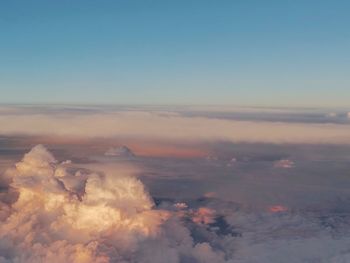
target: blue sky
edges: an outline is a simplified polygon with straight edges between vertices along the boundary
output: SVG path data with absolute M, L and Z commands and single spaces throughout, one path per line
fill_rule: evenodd
M 350 29 L 350 1 L 299 1 L 228 1 L 188 0 L 167 1 L 100 0 L 22 1 L 0 1 L 0 103 L 39 103 L 130 104 L 218 104 L 284 106 L 350 106 Z

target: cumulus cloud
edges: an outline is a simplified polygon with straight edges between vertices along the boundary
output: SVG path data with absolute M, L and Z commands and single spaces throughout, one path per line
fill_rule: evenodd
M 235 142 L 293 143 L 323 143 L 350 144 L 350 125 L 330 123 L 313 123 L 279 122 L 237 120 L 188 116 L 183 116 L 176 114 L 166 114 L 149 111 L 113 111 L 109 112 L 93 111 L 88 114 L 70 113 L 64 111 L 59 113 L 20 113 L 12 114 L 4 113 L 0 114 L 0 134 L 7 135 L 21 134 L 30 135 L 41 135 L 72 136 L 88 138 L 95 137 L 113 137 L 132 138 L 187 141 L 206 141 L 225 140 Z
M 287 169 L 289 168 L 293 168 L 295 165 L 294 161 L 287 159 L 281 159 L 283 160 L 279 160 L 274 163 L 274 167 L 279 168 L 283 168 Z
M 197 223 L 198 224 L 210 224 L 215 222 L 215 216 L 216 218 L 215 212 L 214 210 L 206 207 L 200 207 L 198 210 L 193 213 L 192 218 L 193 222 Z
M 175 203 L 174 206 L 176 208 L 182 210 L 180 209 L 184 209 L 188 208 L 188 205 L 186 203 L 182 202 L 177 202 L 179 203 Z
M 17 163 L 12 171 L 13 181 L 11 185 L 19 194 L 18 199 L 11 207 L 11 213 L 7 219 L 1 226 L 1 236 L 5 241 L 12 242 L 15 250 L 22 248 L 22 251 L 13 251 L 21 262 L 37 262 L 43 260 L 50 262 L 48 256 L 64 250 L 67 258 L 72 258 L 72 262 L 105 262 L 108 255 L 97 255 L 96 249 L 100 244 L 95 237 L 103 237 L 120 244 L 131 245 L 139 239 L 156 234 L 158 227 L 166 217 L 165 212 L 152 210 L 153 202 L 140 181 L 132 177 L 118 174 L 114 175 L 108 175 L 90 172 L 76 172 L 72 174 L 64 170 L 44 147 L 39 145 L 26 154 L 21 162 Z M 117 235 L 119 240 L 114 240 Z
M 0 202 L 1 211 L 0 240 L 0 262 L 72 262 L 76 263 L 137 262 L 153 263 L 160 262 L 224 262 L 224 254 L 214 249 L 209 243 L 201 242 L 194 242 L 189 231 L 181 222 L 175 213 L 155 208 L 153 201 L 141 181 L 131 174 L 126 174 L 127 169 L 120 169 L 113 172 L 87 169 L 80 169 L 75 165 L 69 162 L 59 163 L 51 153 L 42 145 L 38 145 L 25 155 L 23 159 L 12 168 L 8 170 L 7 175 L 11 177 L 11 182 L 8 186 L 8 194 L 11 190 L 17 192 L 17 198 L 9 202 Z M 206 222 L 211 216 L 209 212 L 201 208 L 196 215 Z M 182 204 L 180 208 L 187 209 Z
M 133 151 L 126 146 L 119 146 L 121 147 L 109 148 L 105 153 L 105 155 L 108 156 L 125 157 L 135 157 L 135 155 Z

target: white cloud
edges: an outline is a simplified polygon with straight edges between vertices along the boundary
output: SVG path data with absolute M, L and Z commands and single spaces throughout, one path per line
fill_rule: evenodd
M 294 161 L 286 159 L 281 159 L 283 160 L 279 160 L 274 163 L 274 167 L 279 168 L 283 168 L 287 169 L 289 168 L 293 168 L 295 165 Z
M 236 229 L 240 229 L 243 233 L 242 237 L 232 241 L 235 248 L 232 262 L 237 263 L 259 263 L 282 262 L 294 263 L 307 262 L 316 262 L 325 263 L 332 262 L 336 263 L 347 262 L 346 260 L 349 256 L 350 236 L 348 230 L 348 225 L 344 225 L 340 224 L 333 227 L 327 227 L 326 219 L 317 216 L 317 214 L 291 213 L 254 213 L 236 212 L 231 214 L 226 218 Z M 338 220 L 337 215 L 332 215 L 327 219 L 333 224 Z
M 0 114 L 0 134 L 7 135 L 21 134 L 30 135 L 67 136 L 90 138 L 95 137 L 110 137 L 133 138 L 165 140 L 190 141 L 205 141 L 226 140 L 234 142 L 292 143 L 323 143 L 350 144 L 350 125 L 323 123 L 298 123 L 258 121 L 244 121 L 198 117 L 186 117 L 178 115 L 173 115 L 142 111 L 118 111 L 116 112 L 81 114 L 63 112 L 59 114 L 55 113 L 42 114 L 34 113 Z
M 108 149 L 105 153 L 106 156 L 126 157 L 135 157 L 135 155 L 131 149 L 130 149 L 126 146 L 122 146 L 120 147 L 113 147 Z
M 336 263 L 347 262 L 350 252 L 349 217 L 345 214 L 319 214 L 315 212 L 305 212 L 290 208 L 285 204 L 273 203 L 260 210 L 220 199 L 215 192 L 205 194 L 205 202 L 184 199 L 178 203 L 169 201 L 168 210 L 165 205 L 157 208 L 142 182 L 135 177 L 136 169 L 124 164 L 90 164 L 81 166 L 70 162 L 60 162 L 44 147 L 40 145 L 35 147 L 19 162 L 6 173 L 12 180 L 8 190 L 18 193 L 15 199 L 8 200 L 5 195 L 0 195 L 0 263 L 32 263 L 36 262 L 51 263 L 71 262 L 82 263 L 132 262 L 151 263 L 212 263 L 259 263 L 282 262 L 294 263 L 305 262 Z M 234 232 L 220 233 L 220 227 L 227 224 Z
M 333 118 L 337 117 L 339 115 L 335 112 L 329 112 L 331 113 L 327 113 L 326 116 L 326 117 Z
M 82 263 L 133 262 L 156 263 L 169 262 L 178 263 L 187 258 L 194 262 L 223 262 L 223 252 L 217 252 L 208 244 L 195 244 L 192 239 L 188 230 L 171 211 L 155 209 L 152 199 L 141 182 L 129 173 L 131 170 L 122 166 L 111 172 L 109 167 L 95 171 L 86 168 L 78 169 L 76 165 L 69 163 L 59 163 L 41 144 L 32 149 L 29 153 L 8 172 L 12 179 L 12 183 L 8 187 L 17 192 L 18 196 L 13 202 L 7 204 L 0 201 L 0 256 L 0 262 L 16 262 L 20 263 L 43 262 L 55 263 L 68 262 Z
M 113 175 L 88 172 L 71 174 L 63 169 L 49 152 L 43 146 L 38 145 L 25 155 L 22 161 L 16 164 L 16 168 L 12 171 L 13 181 L 12 185 L 19 194 L 18 199 L 11 207 L 11 213 L 6 222 L 2 222 L 0 229 L 3 238 L 2 241 L 12 242 L 14 253 L 20 258 L 19 262 L 36 262 L 40 261 L 51 262 L 50 255 L 62 253 L 68 262 L 103 262 L 108 256 L 97 251 L 103 237 L 119 246 L 131 246 L 140 240 L 156 235 L 160 224 L 166 219 L 167 215 L 165 211 L 152 210 L 153 202 L 141 182 L 133 177 L 117 172 Z M 59 262 L 57 258 L 52 257 L 53 262 Z

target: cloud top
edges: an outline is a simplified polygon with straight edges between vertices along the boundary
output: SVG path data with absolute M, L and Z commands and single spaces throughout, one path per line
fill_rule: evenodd
M 129 249 L 138 241 L 156 235 L 160 225 L 168 217 L 165 212 L 152 209 L 154 205 L 152 200 L 141 182 L 134 177 L 117 171 L 113 174 L 104 174 L 97 172 L 82 170 L 71 172 L 57 162 L 53 156 L 42 145 L 38 145 L 25 155 L 23 159 L 9 172 L 12 176 L 13 181 L 11 186 L 18 193 L 18 198 L 11 206 L 1 203 L 2 208 L 7 207 L 8 215 L 0 226 L 1 240 L 9 245 L 10 252 L 5 252 L 0 244 L 1 255 L 6 255 L 11 262 L 110 262 L 113 252 L 101 253 L 99 246 L 105 245 L 102 240 L 106 239 L 122 252 L 125 247 Z
M 63 262 L 84 263 L 126 263 L 130 262 L 155 263 L 219 263 L 284 262 L 286 254 L 293 255 L 287 262 L 348 262 L 350 240 L 348 213 L 328 213 L 295 209 L 284 202 L 272 202 L 262 209 L 258 209 L 218 198 L 218 192 L 207 192 L 201 199 L 183 198 L 158 200 L 156 206 L 144 185 L 135 175 L 129 165 L 121 164 L 90 163 L 82 166 L 71 162 L 60 162 L 43 145 L 38 145 L 25 155 L 22 159 L 5 173 L 10 178 L 8 186 L 2 188 L 0 198 L 0 263 L 59 263 Z

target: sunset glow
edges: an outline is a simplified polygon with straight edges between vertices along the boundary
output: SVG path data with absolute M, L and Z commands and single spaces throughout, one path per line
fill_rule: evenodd
M 350 20 L 350 1 L 334 0 L 305 1 L 179 0 L 173 1 L 12 0 L 0 2 L 0 263 L 350 263 L 350 257 Z

